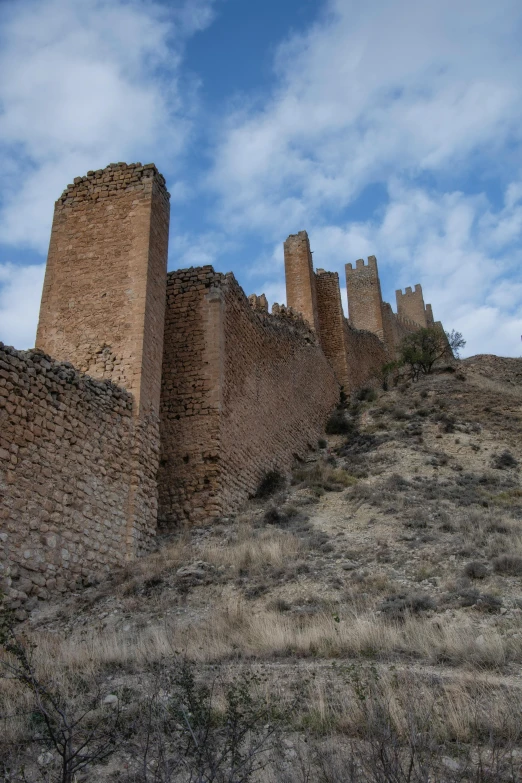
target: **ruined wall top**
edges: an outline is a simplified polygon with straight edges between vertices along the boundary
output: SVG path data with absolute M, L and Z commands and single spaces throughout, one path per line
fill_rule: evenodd
M 94 200 L 117 197 L 130 190 L 137 190 L 154 181 L 164 194 L 166 199 L 170 199 L 170 194 L 167 190 L 165 179 L 153 163 L 143 165 L 139 163 L 128 164 L 120 162 L 109 164 L 106 168 L 88 171 L 86 176 L 75 177 L 73 183 L 69 184 L 56 202 L 56 207 L 73 205 L 86 200 Z

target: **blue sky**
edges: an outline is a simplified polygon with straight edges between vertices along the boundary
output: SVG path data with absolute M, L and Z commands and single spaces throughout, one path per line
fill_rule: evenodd
M 284 301 L 283 242 L 288 234 L 308 230 L 317 266 L 343 273 L 344 263 L 373 254 L 378 257 L 384 297 L 395 306 L 394 289 L 421 282 L 426 298 L 447 327 L 461 330 L 468 341 L 466 352 L 522 355 L 522 5 L 519 0 L 440 0 L 436 3 L 330 0 L 5 0 L 0 5 L 0 339 L 21 349 L 33 345 L 54 201 L 72 178 L 117 160 L 155 162 L 167 179 L 173 200 L 169 268 L 211 263 L 220 271 L 233 271 L 248 294 L 265 292 L 271 301 Z

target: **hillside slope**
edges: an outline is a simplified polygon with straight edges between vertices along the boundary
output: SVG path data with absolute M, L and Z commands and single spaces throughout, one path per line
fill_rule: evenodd
M 132 721 L 103 767 L 94 763 L 78 773 L 77 780 L 316 780 L 333 781 L 521 780 L 522 546 L 522 360 L 480 355 L 457 363 L 455 367 L 387 392 L 363 392 L 337 418 L 336 429 L 346 433 L 327 435 L 305 462 L 296 465 L 290 485 L 266 487 L 267 495 L 217 525 L 182 531 L 159 542 L 158 551 L 98 584 L 36 608 L 21 628 L 36 645 L 35 666 L 40 679 L 56 683 L 78 705 L 78 677 L 85 692 L 114 697 Z M 268 766 L 249 777 L 189 777 L 185 766 L 161 775 L 157 747 L 153 767 L 143 767 L 143 727 L 136 729 L 135 715 L 144 711 L 159 671 L 175 670 L 183 659 L 194 662 L 197 680 L 219 682 L 219 693 L 239 673 L 254 674 L 257 698 L 291 706 L 292 719 L 285 722 L 283 744 L 266 757 Z M 24 745 L 32 730 L 22 716 L 11 722 L 7 737 L 29 770 L 27 780 L 37 780 L 37 770 L 53 770 L 60 760 L 46 744 Z M 11 684 L 3 693 L 4 707 L 18 714 L 21 696 Z M 42 752 L 51 753 L 47 766 L 34 761 Z

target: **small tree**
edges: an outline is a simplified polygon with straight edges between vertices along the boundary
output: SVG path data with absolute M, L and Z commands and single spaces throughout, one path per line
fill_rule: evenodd
M 411 375 L 415 381 L 421 374 L 430 374 L 436 362 L 446 357 L 458 357 L 460 349 L 464 347 L 466 343 L 461 333 L 454 330 L 448 334 L 436 327 L 422 328 L 404 338 L 400 348 L 400 363 L 409 367 Z

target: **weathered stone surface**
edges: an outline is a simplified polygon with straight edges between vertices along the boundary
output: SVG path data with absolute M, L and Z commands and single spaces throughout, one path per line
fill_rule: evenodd
M 327 416 L 339 398 L 339 384 L 309 325 L 290 309 L 280 308 L 270 316 L 264 301 L 248 300 L 233 276 L 216 273 L 210 266 L 196 269 L 179 270 L 168 275 L 161 414 L 162 442 L 159 475 L 159 517 L 164 524 L 210 520 L 234 508 L 255 492 L 264 474 L 272 469 L 287 472 L 296 455 L 303 455 L 322 433 Z
M 112 164 L 105 169 L 85 177 L 77 177 L 56 202 L 36 342 L 36 346 L 58 360 L 70 362 L 75 368 L 98 379 L 109 379 L 134 395 L 137 412 L 158 412 L 160 391 L 170 206 L 164 179 L 152 163 L 144 168 L 133 164 Z
M 49 590 L 62 590 L 88 578 L 94 573 L 105 571 L 148 548 L 155 530 L 156 508 L 156 471 L 158 432 L 156 418 L 140 419 L 133 416 L 133 395 L 108 381 L 98 381 L 47 358 L 39 351 L 18 352 L 0 343 L 0 362 L 16 369 L 16 382 L 10 381 L 10 396 L 17 402 L 9 407 L 5 397 L 0 396 L 0 523 L 0 563 L 10 565 L 0 571 L 4 588 L 12 585 L 11 605 L 30 594 L 46 599 Z M 136 515 L 129 517 L 128 510 L 131 493 L 134 497 Z
M 0 587 L 19 620 L 48 595 L 96 582 L 100 575 L 149 549 L 159 520 L 164 525 L 210 521 L 236 508 L 254 493 L 268 471 L 287 472 L 296 457 L 303 457 L 322 433 L 326 419 L 338 400 L 341 385 L 348 392 L 376 380 L 380 368 L 406 333 L 434 321 L 430 306 L 424 306 L 420 285 L 398 297 L 399 313 L 395 315 L 381 297 L 376 258 L 347 267 L 350 322 L 343 315 L 338 274 L 314 269 L 307 232 L 291 235 L 284 244 L 288 306 L 274 304 L 270 315 L 265 295 L 246 297 L 232 274 L 218 274 L 209 266 L 166 273 L 169 201 L 164 179 L 154 165 L 116 163 L 74 179 L 56 203 L 37 339 L 38 350 L 19 352 L 0 343 Z M 195 562 L 177 571 L 179 581 L 204 583 L 211 575 L 209 564 Z

